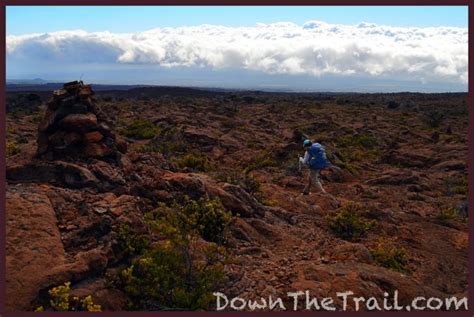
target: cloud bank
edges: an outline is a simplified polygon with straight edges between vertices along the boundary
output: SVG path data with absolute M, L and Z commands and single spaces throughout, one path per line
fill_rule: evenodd
M 287 22 L 260 24 L 250 27 L 231 27 L 208 25 L 172 28 L 160 28 L 137 33 L 86 32 L 82 30 L 14 36 L 7 36 L 7 63 L 18 65 L 23 61 L 34 62 L 41 68 L 41 62 L 53 62 L 58 65 L 104 64 L 153 65 L 168 68 L 183 67 L 221 69 L 233 69 L 257 71 L 267 74 L 325 76 L 360 76 L 372 78 L 444 82 L 449 83 L 467 84 L 468 74 L 468 32 L 467 28 L 447 27 L 394 27 L 363 23 L 356 25 L 329 24 L 319 21 L 311 21 L 301 25 Z

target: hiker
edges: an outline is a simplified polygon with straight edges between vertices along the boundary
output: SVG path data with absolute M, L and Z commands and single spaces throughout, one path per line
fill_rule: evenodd
M 309 173 L 308 182 L 303 191 L 303 195 L 307 195 L 310 193 L 310 189 L 312 185 L 316 186 L 320 193 L 327 194 L 322 185 L 319 179 L 320 170 L 328 166 L 329 164 L 326 157 L 325 151 L 322 145 L 318 143 L 313 143 L 307 139 L 303 141 L 303 146 L 306 151 L 304 157 L 299 157 L 299 163 L 308 166 L 310 171 Z

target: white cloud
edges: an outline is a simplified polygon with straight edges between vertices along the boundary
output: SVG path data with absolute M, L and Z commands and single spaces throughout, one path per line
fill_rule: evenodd
M 7 60 L 52 61 L 71 64 L 93 63 L 154 64 L 167 68 L 178 67 L 209 67 L 215 69 L 244 69 L 260 71 L 270 74 L 291 74 L 363 76 L 423 81 L 427 79 L 440 82 L 467 83 L 468 59 L 468 32 L 466 28 L 446 27 L 394 27 L 363 23 L 356 25 L 339 25 L 316 21 L 310 21 L 301 26 L 288 22 L 269 24 L 260 23 L 252 27 L 228 27 L 211 25 L 171 28 L 160 28 L 138 33 L 85 32 L 80 30 L 15 36 L 7 36 Z

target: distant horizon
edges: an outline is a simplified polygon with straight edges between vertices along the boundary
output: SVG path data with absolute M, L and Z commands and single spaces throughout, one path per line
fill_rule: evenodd
M 342 94 L 346 93 L 363 94 L 390 94 L 394 93 L 435 94 L 454 93 L 465 94 L 469 91 L 451 91 L 447 90 L 434 91 L 430 92 L 402 90 L 398 91 L 380 91 L 332 90 L 296 90 L 280 88 L 266 88 L 258 87 L 236 88 L 229 87 L 209 86 L 172 85 L 168 84 L 154 84 L 132 83 L 121 84 L 117 83 L 97 82 L 82 81 L 86 84 L 96 86 L 104 86 L 131 87 L 131 89 L 138 87 L 152 88 L 157 87 L 183 88 L 188 89 L 211 90 L 238 91 L 260 92 L 293 93 L 327 93 Z M 75 81 L 82 79 L 49 80 L 38 78 L 27 79 L 13 78 L 6 78 L 6 85 L 15 85 L 22 86 L 26 88 L 14 91 L 29 91 L 26 87 L 32 86 L 36 87 L 44 85 L 61 85 L 67 82 Z M 40 91 L 47 91 L 46 89 L 44 90 L 37 90 Z

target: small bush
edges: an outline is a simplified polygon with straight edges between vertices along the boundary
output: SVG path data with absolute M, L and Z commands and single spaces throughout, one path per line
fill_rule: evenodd
M 142 253 L 149 245 L 149 241 L 148 237 L 144 234 L 138 234 L 132 231 L 130 227 L 130 223 L 124 222 L 120 224 L 118 231 L 118 239 L 119 247 L 129 256 L 136 254 Z
M 239 173 L 226 173 L 220 172 L 215 175 L 215 179 L 224 182 L 231 184 L 240 186 L 249 193 L 253 194 L 261 192 L 261 183 L 256 179 L 251 176 Z
M 222 282 L 224 278 L 223 266 L 219 263 L 208 259 L 203 263 L 198 263 L 190 259 L 187 253 L 183 252 L 175 246 L 170 244 L 159 245 L 125 269 L 119 275 L 118 284 L 129 298 L 128 308 L 134 310 L 207 310 L 214 299 L 212 293 Z M 213 253 L 209 248 L 206 253 Z
M 405 249 L 396 247 L 389 243 L 383 242 L 379 242 L 376 247 L 370 250 L 375 262 L 379 265 L 388 269 L 404 273 L 408 271 L 407 267 L 408 261 L 408 257 Z
M 444 120 L 446 116 L 445 115 L 443 112 L 437 110 L 433 110 L 426 113 L 428 123 L 431 128 L 435 128 L 439 127 Z
M 231 213 L 225 210 L 219 200 L 207 200 L 201 199 L 197 201 L 185 197 L 183 202 L 179 203 L 175 201 L 169 206 L 161 205 L 151 213 L 147 215 L 147 219 L 153 221 L 159 221 L 151 225 L 156 225 L 165 231 L 168 225 L 182 232 L 194 232 L 209 242 L 222 243 L 225 241 L 225 232 L 232 218 Z
M 401 105 L 397 102 L 392 100 L 388 102 L 387 107 L 390 109 L 395 109 L 399 107 Z
M 371 221 L 367 219 L 360 216 L 359 213 L 361 210 L 361 206 L 353 202 L 350 202 L 344 206 L 333 216 L 328 217 L 327 221 L 330 229 L 336 236 L 342 239 L 350 241 L 358 241 L 366 236 L 367 232 L 374 227 L 375 221 Z
M 186 167 L 197 171 L 206 172 L 211 170 L 215 167 L 210 163 L 208 159 L 205 155 L 189 153 L 189 154 L 175 160 L 175 163 L 181 168 L 186 168 Z
M 262 198 L 263 199 L 259 199 L 260 203 L 264 204 L 263 205 L 271 207 L 278 206 L 278 201 L 270 199 L 266 199 Z
M 360 135 L 352 136 L 354 135 L 350 135 L 348 136 L 344 136 L 340 137 L 337 139 L 335 141 L 336 146 L 341 148 L 354 147 L 359 147 L 367 149 L 373 149 L 377 144 L 377 140 L 375 137 L 368 135 Z
M 83 298 L 75 297 L 71 298 L 70 293 L 70 282 L 67 282 L 62 285 L 53 288 L 48 291 L 50 298 L 49 302 L 45 305 L 37 308 L 36 311 L 46 311 L 44 310 L 53 311 L 77 311 L 100 312 L 102 306 L 94 304 L 91 294 Z
M 257 157 L 244 169 L 244 173 L 247 174 L 254 170 L 261 169 L 267 167 L 273 167 L 278 165 L 275 159 L 268 154 L 269 153 L 264 153 L 264 154 Z
M 467 177 L 463 176 L 465 177 L 461 177 L 447 178 L 444 183 L 445 191 L 445 195 L 450 197 L 456 194 L 467 196 L 468 190 L 468 184 Z
M 21 151 L 17 143 L 13 141 L 7 141 L 6 148 L 6 152 L 7 156 L 12 156 L 17 154 L 21 152 Z
M 435 219 L 441 222 L 447 222 L 447 221 L 459 219 L 459 215 L 456 209 L 451 207 L 447 207 L 449 208 L 441 208 L 437 214 L 436 213 Z
M 256 179 L 250 176 L 246 175 L 245 175 L 241 181 L 241 186 L 248 192 L 252 194 L 253 193 L 259 193 L 261 190 L 261 183 Z
M 43 117 L 41 112 L 38 112 L 34 114 L 30 117 L 30 122 L 34 124 L 39 124 L 42 120 Z
M 158 234 L 162 235 L 166 240 L 157 243 L 140 258 L 134 261 L 132 265 L 122 271 L 114 283 L 125 292 L 129 299 L 129 308 L 135 310 L 200 310 L 209 309 L 210 305 L 214 298 L 212 292 L 222 285 L 225 277 L 224 266 L 228 257 L 226 249 L 218 243 L 224 242 L 226 229 L 231 219 L 231 214 L 224 210 L 219 200 L 204 200 L 194 201 L 186 197 L 181 204 L 175 202 L 168 206 L 162 204 L 155 210 L 146 214 L 145 219 L 150 228 Z M 200 243 L 201 237 L 212 242 Z
M 138 139 L 149 139 L 153 138 L 157 134 L 159 130 L 157 126 L 150 121 L 142 120 L 134 120 L 130 125 L 125 128 L 121 130 L 121 134 L 127 137 Z

